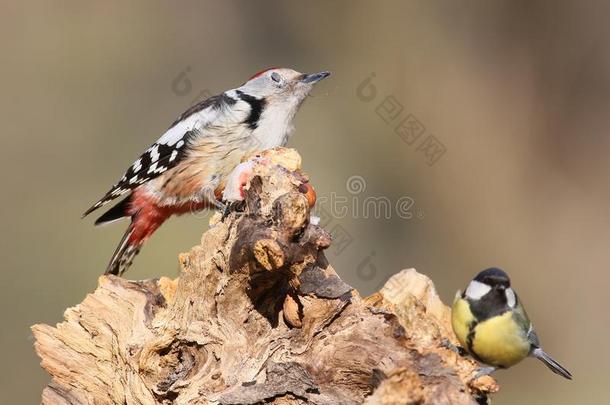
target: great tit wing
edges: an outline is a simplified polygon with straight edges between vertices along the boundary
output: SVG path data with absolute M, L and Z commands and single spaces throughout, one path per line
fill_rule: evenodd
M 518 298 L 516 298 L 517 302 L 515 307 L 513 310 L 513 317 L 514 321 L 518 324 L 519 328 L 530 343 L 532 345 L 538 347 L 539 345 L 538 338 L 526 312 L 525 309 Z
M 527 337 L 533 348 L 539 348 L 540 346 L 539 340 L 537 335 L 533 327 L 530 322 L 530 327 L 528 331 Z

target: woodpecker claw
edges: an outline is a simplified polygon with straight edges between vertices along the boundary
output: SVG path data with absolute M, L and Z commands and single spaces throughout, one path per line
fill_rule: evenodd
M 237 201 L 226 204 L 221 218 L 221 222 L 225 222 L 224 221 L 232 212 L 236 212 L 238 215 L 242 215 L 244 213 L 245 207 L 245 202 L 243 201 Z
M 222 213 L 221 220 L 219 221 L 223 222 L 227 218 L 231 211 L 230 206 L 232 204 L 226 204 L 224 209 Z

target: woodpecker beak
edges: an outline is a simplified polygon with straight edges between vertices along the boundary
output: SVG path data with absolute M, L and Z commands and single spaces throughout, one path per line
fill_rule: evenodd
M 305 75 L 300 79 L 302 83 L 314 84 L 330 75 L 330 71 L 322 71 L 322 72 L 306 75 Z

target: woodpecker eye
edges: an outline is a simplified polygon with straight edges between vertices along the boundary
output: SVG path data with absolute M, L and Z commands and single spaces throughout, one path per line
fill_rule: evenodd
M 270 77 L 274 82 L 279 83 L 281 82 L 281 76 L 276 72 L 272 72 Z

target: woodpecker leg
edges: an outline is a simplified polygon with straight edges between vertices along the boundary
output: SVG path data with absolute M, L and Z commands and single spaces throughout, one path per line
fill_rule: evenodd
M 475 380 L 483 376 L 489 375 L 495 371 L 496 371 L 497 368 L 492 366 L 486 366 L 488 367 L 483 367 L 479 368 L 475 375 L 474 374 L 473 380 Z
M 226 204 L 221 217 L 221 222 L 225 222 L 223 221 L 227 218 L 231 211 L 231 204 L 229 203 L 230 204 Z
M 210 201 L 219 211 L 223 211 L 227 210 L 228 205 L 214 198 L 212 199 L 210 199 Z
M 227 206 L 221 201 L 217 199 L 213 188 L 207 186 L 202 190 L 206 200 L 217 209 L 221 211 L 222 211 L 226 210 Z
M 245 201 L 236 201 L 234 202 L 228 203 L 226 204 L 221 218 L 221 222 L 223 222 L 227 218 L 230 213 L 235 212 L 239 215 L 243 214 L 246 206 Z

